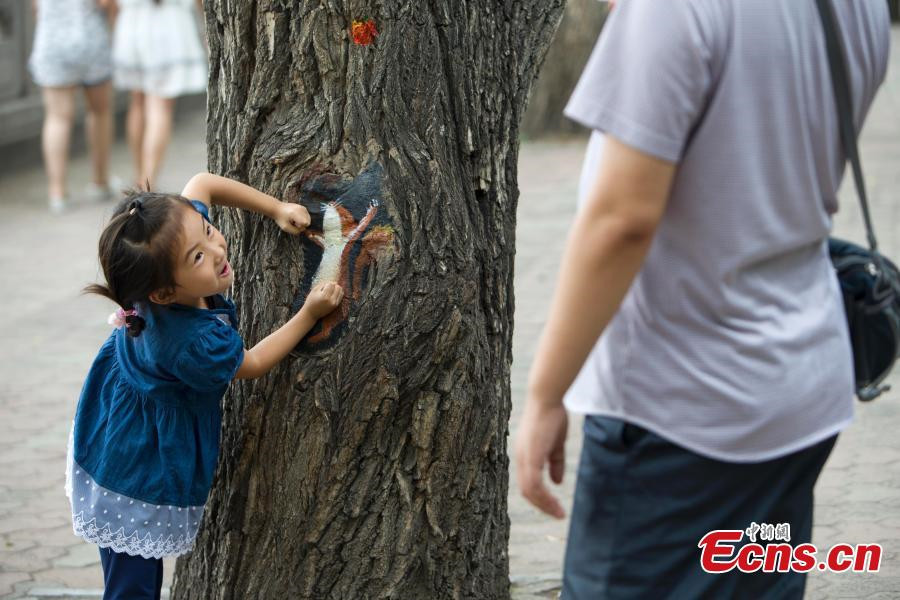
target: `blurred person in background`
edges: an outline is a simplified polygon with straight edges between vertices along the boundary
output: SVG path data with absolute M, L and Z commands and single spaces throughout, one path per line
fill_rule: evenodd
M 112 70 L 109 25 L 115 9 L 113 0 L 32 0 L 37 19 L 33 47 L 29 62 L 29 69 L 36 84 L 41 87 L 45 112 L 42 133 L 42 150 L 48 178 L 48 196 L 50 209 L 55 212 L 62 212 L 67 206 L 66 180 L 69 146 L 75 111 L 75 95 L 78 88 L 83 88 L 87 105 L 86 128 L 93 169 L 93 183 L 85 195 L 94 200 L 110 199 L 113 195 L 108 180 L 108 167 L 113 128 L 111 82 Z
M 193 10 L 194 0 L 119 0 L 119 12 L 116 24 L 113 45 L 114 80 L 116 88 L 130 91 L 130 101 L 126 123 L 127 138 L 133 161 L 135 182 L 139 188 L 146 188 L 155 184 L 171 135 L 176 97 L 206 91 L 207 69 L 206 57 Z M 202 12 L 202 5 L 198 0 L 197 6 Z

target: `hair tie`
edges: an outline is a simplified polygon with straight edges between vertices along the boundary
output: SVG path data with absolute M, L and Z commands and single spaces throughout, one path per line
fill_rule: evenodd
M 137 199 L 130 203 L 129 216 L 136 214 L 134 213 L 142 209 L 142 204 L 141 200 Z
M 108 317 L 108 324 L 112 325 L 118 328 L 122 327 L 126 325 L 126 317 L 133 316 L 137 316 L 137 310 L 133 309 L 127 311 L 121 308 L 119 308 Z

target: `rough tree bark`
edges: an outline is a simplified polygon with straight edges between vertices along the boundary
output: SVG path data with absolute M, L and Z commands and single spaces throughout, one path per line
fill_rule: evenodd
M 218 471 L 195 550 L 177 563 L 174 599 L 508 598 L 507 438 L 509 413 L 518 125 L 528 92 L 563 11 L 564 0 L 373 2 L 330 0 L 208 0 L 205 4 L 210 60 L 207 140 L 210 170 L 243 180 L 274 195 L 303 202 L 313 210 L 351 188 L 365 174 L 363 208 L 346 206 L 341 218 L 367 226 L 343 256 L 357 270 L 342 281 L 353 289 L 340 322 L 323 344 L 305 343 L 266 378 L 233 384 L 224 402 L 224 423 Z M 250 346 L 287 319 L 322 256 L 308 240 L 282 234 L 270 220 L 225 209 L 214 216 L 224 230 L 237 276 L 234 291 L 246 344 Z M 352 21 L 372 19 L 379 34 L 370 45 L 355 44 L 350 33 Z M 325 210 L 313 224 L 325 230 Z M 363 221 L 374 210 L 381 220 Z
M 533 88 L 521 124 L 521 132 L 530 139 L 548 135 L 569 134 L 585 131 L 583 127 L 565 117 L 563 111 L 594 46 L 608 13 L 608 5 L 594 0 L 570 0 L 567 4 L 562 21 L 549 49 L 541 72 Z

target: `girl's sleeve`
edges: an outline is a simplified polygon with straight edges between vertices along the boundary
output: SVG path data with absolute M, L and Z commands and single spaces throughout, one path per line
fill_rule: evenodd
M 198 200 L 193 200 L 193 199 L 189 201 L 196 211 L 200 213 L 207 222 L 211 222 L 209 215 L 209 210 L 206 204 Z
M 198 336 L 184 348 L 175 360 L 173 374 L 190 388 L 200 391 L 213 391 L 227 386 L 234 377 L 243 360 L 244 353 L 243 340 L 237 331 L 227 324 L 216 321 L 211 323 L 199 332 Z

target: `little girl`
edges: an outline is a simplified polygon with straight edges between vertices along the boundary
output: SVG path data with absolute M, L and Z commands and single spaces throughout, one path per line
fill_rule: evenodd
M 162 579 L 162 556 L 177 556 L 190 550 L 198 530 L 217 461 L 221 415 L 220 402 L 232 378 L 257 378 L 267 373 L 297 345 L 318 320 L 340 305 L 344 291 L 334 283 L 319 284 L 309 295 L 301 310 L 279 329 L 248 350 L 239 335 L 234 304 L 223 296 L 234 281 L 225 239 L 208 219 L 209 203 L 248 209 L 271 217 L 286 233 L 297 234 L 307 227 L 311 218 L 303 206 L 281 202 L 242 183 L 205 173 L 191 178 L 180 196 L 147 192 L 130 195 L 117 209 L 100 237 L 99 256 L 107 285 L 90 285 L 86 291 L 106 296 L 120 306 L 109 320 L 115 327 L 93 363 L 82 390 L 69 443 L 66 490 L 70 499 L 75 533 L 100 547 L 105 585 L 104 599 L 159 599 Z

